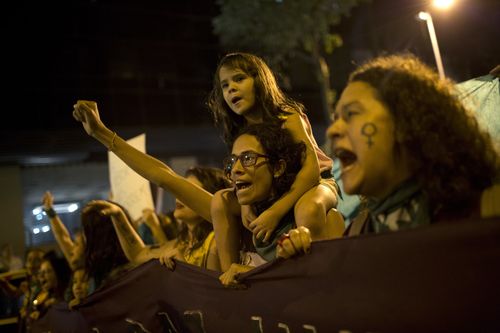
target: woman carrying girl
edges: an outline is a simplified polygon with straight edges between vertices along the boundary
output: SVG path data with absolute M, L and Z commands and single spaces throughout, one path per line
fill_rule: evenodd
M 234 185 L 233 189 L 230 193 L 235 199 L 239 205 L 246 205 L 258 214 L 272 206 L 285 193 L 289 191 L 301 169 L 306 145 L 302 142 L 296 142 L 290 131 L 276 125 L 260 123 L 243 127 L 237 135 L 232 146 L 232 154 L 226 159 L 225 167 Z M 296 210 L 292 207 L 279 222 L 269 242 L 265 242 L 254 237 L 252 241 L 239 246 L 238 250 L 243 254 L 240 264 L 232 263 L 229 268 L 220 278 L 223 284 L 231 286 L 237 285 L 236 274 L 250 270 L 256 265 L 252 260 L 251 252 L 255 252 L 266 261 L 271 261 L 279 255 L 279 246 L 281 237 L 297 227 L 305 227 L 309 230 L 315 230 L 324 235 L 329 239 L 334 237 L 340 231 L 335 229 L 335 223 L 327 224 L 320 220 L 313 219 L 299 222 L 297 219 Z M 343 221 L 341 217 L 336 222 L 341 225 L 343 231 Z
M 289 131 L 295 142 L 303 142 L 305 146 L 305 157 L 302 167 L 289 190 L 264 211 L 257 213 L 245 205 L 238 209 L 238 202 L 232 190 L 224 190 L 217 193 L 212 202 L 212 220 L 216 234 L 216 240 L 220 251 L 221 267 L 224 272 L 231 264 L 239 261 L 237 249 L 240 238 L 240 219 L 252 231 L 255 239 L 267 242 L 273 237 L 273 232 L 283 217 L 293 208 L 297 225 L 303 225 L 311 221 L 318 221 L 327 227 L 310 230 L 313 240 L 318 240 L 341 236 L 343 229 L 342 225 L 333 226 L 337 233 L 331 234 L 332 226 L 338 218 L 339 213 L 334 210 L 337 204 L 337 186 L 332 177 L 332 160 L 321 151 L 313 136 L 311 126 L 305 113 L 304 106 L 286 96 L 277 84 L 274 74 L 262 59 L 254 55 L 246 53 L 232 53 L 225 56 L 219 63 L 214 78 L 213 89 L 209 98 L 209 105 L 216 123 L 222 130 L 224 139 L 230 148 L 237 133 L 246 126 L 263 123 L 277 125 Z

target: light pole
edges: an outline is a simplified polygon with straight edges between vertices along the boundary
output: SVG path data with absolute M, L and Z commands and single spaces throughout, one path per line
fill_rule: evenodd
M 421 20 L 426 21 L 427 26 L 429 33 L 434 54 L 437 67 L 440 78 L 443 79 L 445 78 L 445 75 L 443 66 L 440 53 L 436 35 L 433 23 L 432 16 L 427 12 L 422 11 L 418 14 L 418 18 Z

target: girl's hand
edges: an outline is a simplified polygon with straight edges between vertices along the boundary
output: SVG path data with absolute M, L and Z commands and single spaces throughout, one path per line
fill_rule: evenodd
M 44 207 L 44 209 L 48 210 L 52 208 L 53 206 L 54 198 L 50 191 L 46 191 L 43 196 L 42 199 L 42 203 Z
M 237 279 L 239 274 L 247 272 L 253 269 L 254 267 L 243 265 L 233 263 L 227 271 L 220 275 L 219 279 L 224 286 L 232 288 L 241 289 L 245 288 L 247 287 L 243 284 L 239 283 Z
M 296 255 L 310 252 L 312 239 L 308 228 L 301 226 L 297 228 L 290 230 L 288 234 L 283 235 L 278 242 L 277 248 L 277 252 L 276 257 L 281 257 L 286 259 Z
M 249 227 L 257 239 L 261 239 L 265 242 L 269 241 L 273 232 L 278 225 L 282 217 L 275 215 L 271 209 L 268 209 L 261 214 L 249 224 Z

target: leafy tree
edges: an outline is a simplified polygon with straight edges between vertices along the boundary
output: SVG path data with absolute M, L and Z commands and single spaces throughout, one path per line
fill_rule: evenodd
M 314 65 L 316 75 L 319 85 L 325 117 L 329 117 L 329 110 L 334 98 L 334 94 L 330 87 L 330 77 L 328 65 L 324 56 L 332 53 L 335 49 L 343 44 L 340 35 L 332 32 L 332 28 L 340 23 L 342 16 L 347 16 L 352 8 L 363 0 L 216 0 L 222 12 L 213 19 L 214 32 L 220 37 L 221 42 L 224 46 L 257 52 L 268 56 L 272 65 L 283 63 L 290 56 L 301 56 Z

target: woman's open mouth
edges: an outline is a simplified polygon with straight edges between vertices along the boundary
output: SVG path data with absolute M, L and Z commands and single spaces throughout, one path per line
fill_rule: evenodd
M 357 156 L 351 151 L 342 148 L 338 148 L 334 150 L 334 155 L 340 160 L 342 172 L 344 172 L 348 170 L 357 160 Z
M 235 185 L 236 192 L 247 189 L 248 188 L 252 185 L 251 184 L 250 182 L 242 181 L 237 181 L 236 180 Z

